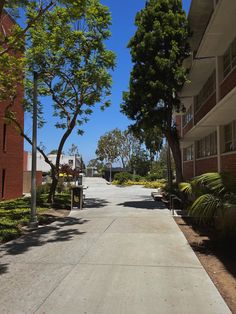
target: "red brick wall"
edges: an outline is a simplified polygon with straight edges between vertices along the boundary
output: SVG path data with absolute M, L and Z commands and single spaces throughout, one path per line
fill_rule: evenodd
M 184 126 L 183 131 L 183 137 L 193 126 L 193 119 L 190 121 Z
M 224 171 L 229 171 L 235 173 L 236 173 L 236 153 L 233 153 L 231 154 L 222 155 L 221 158 L 221 170 Z
M 221 93 L 221 99 L 231 91 L 236 85 L 236 67 L 226 78 L 221 85 L 221 89 L 220 87 Z
M 183 163 L 183 174 L 184 180 L 188 180 L 192 178 L 193 178 L 194 174 L 194 165 L 193 161 L 187 161 Z
M 217 158 L 218 157 L 212 157 L 204 159 L 196 160 L 195 167 L 196 167 L 195 172 L 196 175 L 199 175 L 203 173 L 212 172 L 216 172 L 218 171 Z
M 6 143 L 4 151 L 3 144 L 4 115 L 5 108 L 8 104 L 6 100 L 5 102 L 0 102 L 0 199 L 9 199 L 18 197 L 22 196 L 23 188 L 23 139 L 16 131 L 12 126 L 8 125 L 6 127 Z M 24 113 L 22 108 L 21 103 L 23 96 L 23 89 L 19 87 L 17 98 L 14 105 L 13 109 L 22 127 L 24 123 Z M 13 25 L 13 21 L 7 16 L 4 20 L 5 31 L 7 30 Z M 2 185 L 3 181 L 2 175 L 3 173 L 3 169 L 5 169 L 5 174 L 4 195 L 1 194 L 3 189 Z
M 199 122 L 216 104 L 216 93 L 214 93 L 202 106 L 195 114 L 195 124 Z

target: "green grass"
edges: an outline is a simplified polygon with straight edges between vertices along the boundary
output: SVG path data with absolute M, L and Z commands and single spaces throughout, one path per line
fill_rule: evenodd
M 18 237 L 18 236 L 22 234 L 22 227 L 27 225 L 29 221 L 30 217 L 30 209 L 28 208 L 20 208 L 18 209 L 0 209 L 0 242 L 5 242 Z M 38 214 L 42 214 L 44 211 L 49 210 L 46 208 L 38 208 L 37 211 Z M 38 217 L 39 223 L 43 221 L 45 219 L 44 216 L 38 215 Z
M 22 227 L 27 225 L 29 221 L 30 217 L 30 198 L 21 198 L 13 200 L 0 202 L 0 242 L 5 242 L 14 239 L 18 237 L 22 234 Z M 52 207 L 55 209 L 70 209 L 70 194 L 57 194 L 55 197 L 55 203 L 51 206 L 47 201 L 48 194 L 43 194 L 38 196 L 37 203 L 37 211 L 39 223 L 47 222 L 47 217 L 41 214 Z

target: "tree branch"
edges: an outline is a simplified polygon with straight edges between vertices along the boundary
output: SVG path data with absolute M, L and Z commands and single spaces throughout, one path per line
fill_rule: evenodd
M 5 118 L 9 120 L 13 123 L 14 123 L 15 127 L 18 131 L 19 134 L 32 146 L 33 144 L 31 139 L 25 134 L 21 125 L 18 121 L 11 116 L 12 115 L 7 116 L 7 112 L 9 112 L 9 108 L 13 105 L 11 104 L 7 106 L 5 112 Z M 38 146 L 37 145 L 37 149 L 41 154 L 44 158 L 45 162 L 49 164 L 51 168 L 55 169 L 55 165 L 49 160 L 47 156 L 42 149 Z
M 34 19 L 30 20 L 28 24 L 27 25 L 17 37 L 12 41 L 11 45 L 8 45 L 5 49 L 0 52 L 0 56 L 4 55 L 6 53 L 11 49 L 13 48 L 16 43 L 20 39 L 24 38 L 24 37 L 27 32 L 35 23 L 38 19 L 40 19 L 45 12 L 55 5 L 55 1 L 52 0 L 48 5 L 44 8 L 41 7 L 38 12 L 38 14 Z M 4 42 L 0 42 L 1 46 Z M 4 7 L 4 2 L 3 5 Z M 1 10 L 1 5 L 0 8 Z M 6 41 L 6 38 L 5 39 Z

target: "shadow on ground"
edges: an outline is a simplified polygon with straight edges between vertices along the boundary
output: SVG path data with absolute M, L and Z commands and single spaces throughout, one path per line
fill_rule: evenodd
M 218 230 L 209 225 L 205 224 L 200 224 L 196 222 L 193 218 L 189 217 L 181 217 L 184 222 L 183 226 L 186 225 L 190 226 L 199 236 L 198 242 L 194 242 L 190 243 L 190 244 L 194 251 L 204 255 L 213 255 L 217 257 L 223 264 L 228 271 L 236 278 L 236 253 L 235 248 L 236 236 L 230 238 L 224 237 L 221 238 Z
M 68 241 L 72 240 L 74 236 L 86 233 L 79 231 L 79 225 L 83 224 L 89 221 L 89 220 L 79 218 L 65 217 L 67 218 L 62 218 L 54 224 L 42 227 L 25 235 L 22 236 L 16 240 L 4 244 L 0 246 L 1 255 L 16 255 L 21 254 L 27 251 L 33 247 L 37 247 L 42 246 L 48 243 L 61 242 Z M 0 267 L 0 274 L 5 272 L 4 265 L 3 263 Z
M 101 208 L 105 206 L 109 203 L 107 200 L 98 198 L 86 198 L 85 201 L 84 207 L 85 209 L 94 208 Z
M 116 205 L 121 206 L 128 207 L 132 207 L 140 209 L 155 210 L 162 210 L 166 209 L 166 206 L 161 202 L 155 201 L 148 199 L 149 200 L 137 201 L 130 201 L 118 204 Z

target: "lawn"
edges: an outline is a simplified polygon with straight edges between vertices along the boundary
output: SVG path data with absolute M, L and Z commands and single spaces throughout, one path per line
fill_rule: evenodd
M 30 198 L 20 198 L 13 200 L 0 202 L 0 242 L 5 242 L 16 238 L 20 236 L 24 232 L 23 227 L 28 225 L 30 217 Z M 39 224 L 44 224 L 48 222 L 48 214 L 49 208 L 53 207 L 53 209 L 63 209 L 65 210 L 70 209 L 70 194 L 57 194 L 55 198 L 55 202 L 52 207 L 47 202 L 47 194 L 43 194 L 38 197 L 37 204 L 37 215 Z

